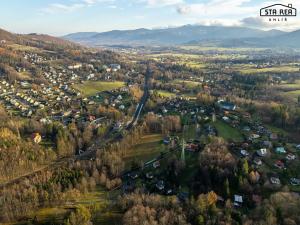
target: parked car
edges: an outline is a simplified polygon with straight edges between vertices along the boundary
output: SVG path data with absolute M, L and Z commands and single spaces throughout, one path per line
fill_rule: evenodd
M 132 179 L 136 179 L 140 176 L 139 175 L 137 172 L 133 172 L 129 174 L 129 177 Z
M 245 157 L 249 156 L 249 152 L 243 149 L 239 151 L 241 152 L 240 153 L 242 157 Z
M 156 184 L 156 188 L 160 191 L 161 191 L 165 188 L 164 181 L 162 180 L 158 181 Z
M 152 173 L 151 172 L 147 172 L 149 173 L 146 173 L 146 178 L 149 179 L 153 179 L 154 177 Z
M 153 168 L 157 168 L 160 167 L 160 163 L 161 162 L 157 161 L 153 163 Z
M 272 184 L 280 185 L 281 183 L 280 179 L 276 177 L 272 177 L 271 176 L 270 181 Z
M 290 184 L 294 186 L 296 186 L 300 185 L 300 179 L 296 178 L 291 178 L 290 180 Z
M 294 154 L 290 153 L 286 156 L 287 161 L 288 160 L 295 160 L 296 158 L 296 156 Z

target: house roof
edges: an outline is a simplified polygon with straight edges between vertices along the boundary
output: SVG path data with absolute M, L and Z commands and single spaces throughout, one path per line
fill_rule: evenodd
M 285 148 L 283 147 L 276 147 L 275 151 L 277 152 L 284 153 L 286 152 Z
M 234 201 L 239 203 L 243 203 L 243 197 L 239 195 L 234 195 Z

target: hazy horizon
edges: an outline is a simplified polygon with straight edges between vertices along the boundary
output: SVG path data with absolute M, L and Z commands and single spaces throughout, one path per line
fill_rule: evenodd
M 32 0 L 20 3 L 20 1 L 14 0 L 1 3 L 0 16 L 0 27 L 14 33 L 39 33 L 57 36 L 62 36 L 70 33 L 83 32 L 105 32 L 113 30 L 131 30 L 143 28 L 152 29 L 183 26 L 188 24 L 197 25 L 238 26 L 267 30 L 278 29 L 284 31 L 291 31 L 300 29 L 300 24 L 299 17 L 289 18 L 287 22 L 270 22 L 265 18 L 259 17 L 259 9 L 266 6 L 277 3 L 286 4 L 293 4 L 293 7 L 299 8 L 300 2 L 283 0 L 266 1 L 252 0 L 213 0 L 211 1 L 203 0 L 131 0 L 127 1 L 123 0 L 48 0 L 42 1 Z

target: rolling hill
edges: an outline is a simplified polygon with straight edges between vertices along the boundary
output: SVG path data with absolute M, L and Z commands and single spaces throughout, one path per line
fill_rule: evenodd
M 0 41 L 4 41 L 8 44 L 17 44 L 34 47 L 41 47 L 41 48 L 45 47 L 49 47 L 53 46 L 62 48 L 66 47 L 70 48 L 74 48 L 79 47 L 79 45 L 75 43 L 61 38 L 55 37 L 49 35 L 32 33 L 33 34 L 15 34 L 2 29 L 0 29 Z
M 152 29 L 120 30 L 116 30 L 102 33 L 90 32 L 84 32 L 69 34 L 63 37 L 64 39 L 87 45 L 91 46 L 120 45 L 130 45 L 134 46 L 151 45 L 158 45 L 162 46 L 171 45 L 179 45 L 189 43 L 203 43 L 212 42 L 221 43 L 228 40 L 242 39 L 246 41 L 248 39 L 260 39 L 271 38 L 283 35 L 286 33 L 278 30 L 263 31 L 263 30 L 241 27 L 208 26 L 194 25 L 186 25 L 181 27 L 160 29 Z

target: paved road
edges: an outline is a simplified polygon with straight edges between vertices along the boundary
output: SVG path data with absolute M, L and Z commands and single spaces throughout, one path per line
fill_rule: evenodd
M 144 107 L 149 97 L 149 93 L 150 87 L 149 80 L 152 74 L 152 72 L 148 65 L 147 70 L 145 76 L 144 93 L 140 101 L 137 106 L 136 110 L 133 116 L 132 121 L 128 124 L 127 129 L 128 130 L 129 130 L 136 125 L 137 122 Z

